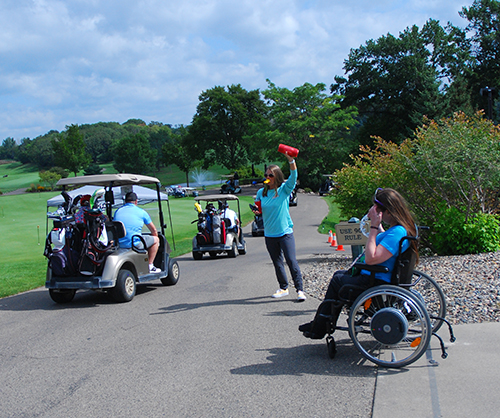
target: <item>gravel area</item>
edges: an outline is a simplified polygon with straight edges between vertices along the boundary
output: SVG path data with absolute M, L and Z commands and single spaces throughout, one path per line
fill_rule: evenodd
M 436 280 L 446 296 L 447 308 L 447 318 L 452 324 L 500 321 L 500 252 L 458 256 L 444 256 L 422 257 L 416 269 L 426 273 Z M 332 276 L 336 270 L 345 269 L 351 264 L 352 260 L 349 255 L 339 254 L 319 254 L 315 262 L 301 266 L 304 282 L 304 289 L 308 295 L 322 300 Z

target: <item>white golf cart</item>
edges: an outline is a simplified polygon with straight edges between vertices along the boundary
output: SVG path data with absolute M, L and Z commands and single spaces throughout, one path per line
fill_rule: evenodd
M 78 289 L 106 290 L 116 302 L 128 302 L 135 296 L 137 284 L 159 279 L 166 286 L 175 285 L 179 278 L 180 270 L 177 262 L 170 257 L 171 249 L 165 235 L 166 226 L 163 213 L 162 201 L 168 201 L 168 196 L 160 192 L 161 184 L 157 178 L 132 174 L 109 174 L 60 179 L 57 185 L 63 187 L 62 193 L 47 202 L 47 208 L 57 206 L 57 211 L 48 214 L 47 221 L 52 218 L 54 227 L 47 236 L 45 254 L 49 260 L 45 285 L 54 301 L 58 303 L 68 303 L 73 299 Z M 154 264 L 161 272 L 150 273 L 147 252 L 144 245 L 134 245 L 130 248 L 120 248 L 119 239 L 125 235 L 125 227 L 121 222 L 113 221 L 113 209 L 123 206 L 125 194 L 130 191 L 137 193 L 139 205 L 157 202 L 158 222 L 154 221 L 158 229 L 160 243 Z M 88 205 L 82 198 L 92 195 Z M 155 190 L 141 186 L 146 184 L 155 186 Z M 76 186 L 78 189 L 70 190 L 69 186 Z M 142 236 L 135 235 L 144 243 Z M 173 238 L 172 222 L 169 216 L 172 233 Z M 81 211 L 84 203 L 86 211 Z M 85 216 L 79 217 L 82 212 Z
M 195 260 L 202 260 L 204 253 L 208 253 L 211 258 L 216 258 L 218 254 L 225 253 L 230 257 L 234 257 L 246 254 L 246 243 L 243 237 L 241 226 L 241 216 L 240 205 L 238 197 L 231 194 L 222 196 L 214 195 L 195 197 L 195 206 L 198 212 L 198 218 L 191 223 L 197 222 L 198 231 L 197 235 L 193 238 L 192 247 L 192 255 Z M 231 200 L 237 202 L 237 217 L 240 223 L 235 227 L 231 227 L 230 219 L 227 215 L 227 209 Z M 202 209 L 201 201 L 206 207 Z

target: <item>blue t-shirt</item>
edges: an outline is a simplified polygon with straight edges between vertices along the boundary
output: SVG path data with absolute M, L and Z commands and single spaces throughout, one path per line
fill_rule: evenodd
M 117 210 L 114 215 L 114 220 L 122 222 L 126 229 L 126 233 L 125 237 L 119 239 L 120 248 L 131 248 L 132 244 L 132 236 L 141 234 L 143 226 L 151 223 L 152 221 L 150 215 L 144 210 L 133 203 L 127 203 Z M 140 243 L 139 238 L 135 238 L 134 244 Z
M 262 214 L 264 225 L 264 236 L 274 238 L 293 233 L 293 223 L 289 213 L 289 197 L 296 184 L 298 174 L 296 170 L 291 170 L 289 178 L 277 189 L 277 196 L 275 190 L 268 190 L 267 196 L 263 196 L 263 188 L 258 190 L 256 197 L 256 201 L 261 201 Z
M 396 259 L 399 253 L 399 243 L 402 238 L 408 235 L 406 230 L 401 224 L 388 229 L 387 231 L 378 234 L 376 238 L 376 244 L 384 246 L 393 256 L 379 265 L 385 266 L 389 268 L 389 273 L 375 273 L 375 278 L 391 283 L 390 282 Z M 410 244 L 409 240 L 405 240 L 402 249 L 403 252 L 409 248 Z M 361 270 L 361 274 L 368 275 L 372 274 L 369 271 Z

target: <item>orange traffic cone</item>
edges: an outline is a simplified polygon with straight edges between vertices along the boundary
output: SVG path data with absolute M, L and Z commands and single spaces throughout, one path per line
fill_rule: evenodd
M 328 243 L 332 244 L 330 243 L 333 241 L 333 237 L 332 230 L 330 230 L 329 233 Z
M 336 235 L 334 232 L 333 235 L 331 243 L 331 247 L 337 247 L 337 242 Z
M 338 251 L 345 251 L 344 247 L 342 246 L 344 245 L 338 245 L 337 249 L 335 250 Z

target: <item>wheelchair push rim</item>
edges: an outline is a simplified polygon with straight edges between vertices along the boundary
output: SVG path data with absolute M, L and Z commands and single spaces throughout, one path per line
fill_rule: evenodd
M 392 285 L 384 285 L 369 289 L 360 295 L 351 307 L 348 322 L 348 328 L 350 336 L 354 344 L 364 357 L 376 364 L 384 367 L 399 368 L 411 364 L 420 358 L 428 348 L 432 333 L 432 329 L 429 316 L 423 304 L 418 297 L 406 290 Z
M 444 293 L 435 280 L 427 274 L 414 269 L 412 277 L 412 283 L 409 289 L 413 294 L 414 292 L 422 298 L 427 311 L 429 315 L 433 332 L 437 332 L 441 327 L 446 316 L 446 302 Z

